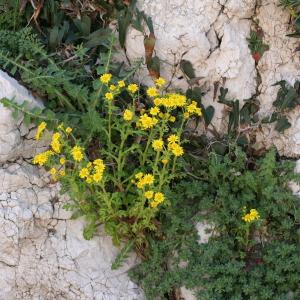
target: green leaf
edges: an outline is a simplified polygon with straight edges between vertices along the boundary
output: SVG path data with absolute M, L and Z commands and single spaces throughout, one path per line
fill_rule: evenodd
M 191 62 L 187 60 L 181 60 L 180 65 L 180 67 L 183 73 L 190 79 L 197 77 L 195 76 L 195 72 L 193 66 Z
M 132 15 L 130 11 L 128 10 L 124 10 L 119 13 L 118 20 L 119 39 L 119 42 L 122 48 L 126 47 L 125 46 L 126 37 L 127 31 L 131 21 L 132 17 Z
M 227 151 L 228 147 L 226 143 L 222 143 L 222 142 L 217 141 L 213 143 L 212 143 L 211 147 L 214 152 L 220 155 L 224 155 Z
M 92 222 L 91 222 L 85 227 L 83 231 L 83 235 L 86 240 L 90 240 L 93 237 L 97 230 L 97 226 L 93 220 Z
M 84 37 L 90 34 L 91 26 L 91 20 L 89 16 L 85 15 L 84 15 L 81 20 L 79 19 L 74 19 L 73 21 L 75 25 Z
M 133 240 L 131 240 L 123 247 L 112 264 L 111 269 L 114 270 L 115 270 L 122 266 L 122 265 L 127 258 L 129 253 L 133 248 L 135 241 Z
M 275 130 L 276 130 L 281 133 L 285 130 L 291 127 L 291 123 L 288 121 L 287 117 L 283 116 L 281 118 L 277 120 L 277 122 L 275 126 Z
M 50 31 L 49 38 L 49 44 L 50 48 L 54 49 L 58 45 L 59 39 L 59 30 L 58 26 L 54 26 Z
M 213 106 L 209 106 L 203 110 L 204 114 L 203 114 L 206 126 L 208 126 L 211 122 L 213 118 L 215 112 L 215 108 Z

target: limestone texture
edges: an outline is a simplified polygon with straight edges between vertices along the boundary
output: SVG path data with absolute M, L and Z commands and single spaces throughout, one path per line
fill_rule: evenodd
M 280 7 L 278 0 L 174 0 L 170 1 L 150 0 L 138 0 L 139 9 L 152 17 L 156 39 L 155 53 L 161 60 L 161 76 L 169 80 L 171 88 L 180 88 L 184 90 L 188 87 L 188 80 L 180 68 L 180 63 L 182 59 L 191 61 L 197 77 L 196 82 L 205 93 L 203 101 L 204 105 L 213 105 L 215 109 L 214 125 L 221 132 L 225 130 L 228 111 L 223 104 L 217 103 L 216 87 L 223 87 L 229 90 L 228 97 L 232 99 L 239 99 L 241 106 L 244 100 L 254 97 L 260 101 L 260 117 L 266 116 L 271 114 L 273 110 L 272 104 L 276 98 L 278 87 L 272 85 L 280 80 L 286 80 L 292 84 L 300 77 L 299 53 L 296 49 L 299 45 L 298 39 L 285 36 L 291 31 L 289 12 Z M 268 147 L 274 142 L 281 154 L 290 157 L 298 157 L 300 153 L 300 133 L 299 108 L 289 115 L 292 127 L 283 134 L 279 134 L 273 129 L 274 125 L 266 126 L 258 132 L 258 147 Z M 264 42 L 270 47 L 256 65 L 248 46 L 247 39 L 256 22 L 261 27 L 264 35 Z M 127 36 L 126 47 L 126 53 L 128 58 L 133 61 L 144 57 L 143 35 L 131 27 Z M 154 84 L 148 75 L 148 71 L 145 66 L 137 76 L 138 80 L 148 85 Z

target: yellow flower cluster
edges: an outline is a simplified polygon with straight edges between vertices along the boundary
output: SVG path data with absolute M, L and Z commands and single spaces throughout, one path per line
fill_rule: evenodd
M 105 165 L 102 159 L 97 159 L 92 163 L 88 163 L 86 167 L 82 168 L 79 173 L 79 177 L 86 180 L 87 183 L 98 183 L 102 180 L 104 171 L 105 169 Z
M 147 114 L 142 114 L 139 119 L 138 124 L 140 126 L 144 129 L 148 129 L 153 127 L 158 123 L 158 119 L 154 117 L 151 117 Z
M 136 184 L 139 189 L 141 189 L 146 185 L 152 185 L 154 182 L 154 176 L 151 174 L 144 174 L 141 172 L 137 174 L 136 173 L 135 178 L 138 180 Z
M 39 164 L 37 165 L 42 166 L 46 164 L 51 156 L 54 155 L 54 152 L 50 150 L 46 151 L 36 155 L 33 159 L 33 163 L 35 164 Z
M 244 215 L 242 218 L 244 221 L 249 223 L 254 221 L 260 219 L 260 216 L 257 210 L 255 209 L 250 209 L 250 212 Z
M 38 141 L 41 137 L 43 133 L 46 128 L 47 124 L 45 122 L 41 122 L 38 127 L 37 130 L 35 137 L 35 141 L 36 140 Z
M 52 137 L 51 146 L 54 152 L 59 153 L 61 152 L 61 143 L 60 141 L 61 135 L 58 131 L 57 133 L 54 133 Z
M 157 106 L 162 106 L 169 109 L 175 109 L 179 107 L 183 107 L 186 105 L 187 101 L 187 100 L 186 96 L 178 94 L 169 94 L 164 97 L 159 97 L 155 99 L 154 100 L 154 104 Z
M 165 200 L 165 197 L 163 193 L 159 192 L 157 192 L 156 194 L 155 192 L 154 199 L 150 202 L 150 206 L 153 208 L 155 208 Z
M 177 157 L 182 156 L 184 153 L 184 151 L 182 147 L 178 144 L 179 140 L 179 137 L 173 134 L 174 135 L 169 136 L 168 141 L 168 149 Z
M 79 146 L 74 146 L 71 151 L 72 156 L 74 160 L 79 162 L 82 161 L 83 157 L 84 157 L 83 152 L 83 148 Z
M 144 192 L 144 194 L 145 198 L 149 200 L 153 199 L 150 203 L 150 207 L 154 208 L 158 206 L 160 204 L 165 200 L 165 197 L 163 193 L 159 192 L 155 193 L 151 190 Z
M 187 106 L 187 112 L 190 114 L 194 114 L 198 116 L 202 116 L 202 112 L 200 108 L 198 106 L 197 108 L 197 103 L 194 101 L 193 100 L 191 104 Z

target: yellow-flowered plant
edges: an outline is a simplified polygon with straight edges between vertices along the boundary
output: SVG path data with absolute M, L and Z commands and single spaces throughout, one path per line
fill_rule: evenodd
M 100 77 L 101 91 L 99 98 L 102 110 L 97 111 L 99 118 L 97 137 L 91 140 L 84 141 L 84 137 L 78 138 L 75 128 L 66 127 L 61 123 L 52 135 L 49 149 L 37 155 L 33 160 L 34 164 L 47 167 L 53 179 L 61 181 L 65 191 L 69 193 L 74 202 L 67 207 L 77 211 L 77 215 L 85 215 L 89 223 L 85 231 L 85 237 L 90 239 L 99 224 L 104 224 L 106 231 L 112 235 L 114 241 L 117 245 L 122 239 L 135 239 L 138 243 L 143 241 L 147 232 L 156 230 L 157 226 L 155 218 L 159 210 L 168 203 L 166 192 L 170 184 L 180 173 L 180 158 L 184 153 L 182 133 L 189 118 L 201 116 L 201 110 L 194 101 L 187 99 L 184 95 L 164 92 L 165 79 L 161 78 L 157 79 L 154 86 L 147 89 L 146 93 L 148 97 L 147 105 L 141 109 L 139 104 L 141 100 L 138 91 L 138 85 L 132 83 L 128 85 L 123 81 L 115 81 L 111 74 L 104 74 Z M 38 128 L 36 135 L 37 141 L 45 133 L 46 123 L 42 122 Z M 125 108 L 123 105 L 121 93 L 129 95 L 132 100 Z
M 236 238 L 242 246 L 246 252 L 252 247 L 254 242 L 253 235 L 255 230 L 260 224 L 261 218 L 259 213 L 257 209 L 252 208 L 247 213 L 247 208 L 243 206 L 242 211 L 242 215 L 241 219 L 243 223 L 240 225 L 237 231 L 237 236 Z M 243 255 L 243 253 L 240 254 Z

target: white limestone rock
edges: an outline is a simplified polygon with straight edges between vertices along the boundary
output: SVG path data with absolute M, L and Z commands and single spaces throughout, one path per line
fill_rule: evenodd
M 12 113 L 10 109 L 4 108 L 0 103 L 0 164 L 7 161 L 11 161 L 24 156 L 22 155 L 24 148 L 24 142 L 21 137 L 25 135 L 29 131 L 22 125 L 22 115 L 16 120 L 12 117 Z M 10 77 L 4 72 L 0 70 L 0 99 L 6 98 L 20 104 L 26 101 L 30 104 L 29 107 L 37 106 L 42 107 L 41 101 L 35 98 L 22 86 L 14 79 Z M 30 151 L 34 151 L 33 146 Z
M 197 75 L 200 79 L 199 84 L 204 85 L 207 92 L 204 98 L 204 105 L 214 105 L 216 109 L 216 120 L 222 118 L 225 112 L 222 105 L 216 103 L 214 96 L 214 83 L 218 83 L 229 89 L 228 96 L 242 100 L 249 98 L 256 92 L 256 73 L 255 64 L 250 52 L 246 38 L 249 37 L 251 21 L 247 18 L 253 16 L 256 0 L 220 1 L 206 0 L 202 1 L 190 0 L 174 0 L 170 1 L 148 0 L 138 0 L 139 8 L 153 19 L 156 40 L 155 53 L 162 61 L 161 70 L 161 75 L 171 82 L 173 87 L 185 89 L 189 86 L 179 67 L 180 59 L 185 59 L 191 61 Z M 143 35 L 134 29 L 130 29 L 126 41 L 126 52 L 129 59 L 133 61 L 144 56 Z M 147 69 L 143 68 L 139 74 L 138 79 L 148 85 L 154 84 L 149 78 Z M 221 126 L 221 121 L 217 124 Z
M 128 299 L 144 299 L 142 291 L 127 278 L 126 271 L 137 263 L 136 255 L 132 254 L 122 267 L 115 271 L 111 271 L 111 265 L 119 250 L 113 246 L 111 239 L 100 230 L 98 235 L 88 242 L 84 239 L 82 233 L 85 222 L 81 220 L 70 220 L 70 212 L 62 213 L 62 206 L 68 198 L 59 194 L 59 187 L 55 185 L 50 186 L 46 183 L 35 179 L 39 171 L 23 161 L 22 165 L 12 164 L 5 168 L 0 169 L 0 180 L 2 184 L 0 198 L 0 273 L 0 286 L 7 284 L 5 288 L 0 290 L 0 299 L 105 299 L 109 300 Z M 55 208 L 54 204 L 58 204 L 58 212 L 54 213 Z
M 258 9 L 258 13 L 257 17 L 264 33 L 265 37 L 265 42 L 269 45 L 269 49 L 263 56 L 258 65 L 258 70 L 261 76 L 261 83 L 259 87 L 259 100 L 261 104 L 261 116 L 270 115 L 273 110 L 272 104 L 276 99 L 277 94 L 279 87 L 272 85 L 281 80 L 285 80 L 291 84 L 300 79 L 300 63 L 299 52 L 295 51 L 299 44 L 297 39 L 292 38 L 285 36 L 289 31 L 289 12 L 282 9 L 275 0 L 265 0 Z M 299 133 L 300 125 L 299 118 L 300 116 L 298 107 L 289 114 L 289 120 L 292 126 L 282 134 L 275 131 L 271 125 L 269 130 L 264 130 L 259 138 L 263 146 L 269 147 L 274 143 L 280 154 L 289 157 L 298 157 L 300 154 L 300 137 Z

